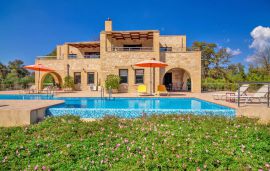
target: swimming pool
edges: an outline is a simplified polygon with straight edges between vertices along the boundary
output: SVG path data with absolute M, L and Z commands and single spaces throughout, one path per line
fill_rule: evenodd
M 101 118 L 107 115 L 111 115 L 120 117 L 125 118 L 133 118 L 140 117 L 144 114 L 150 115 L 157 114 L 191 114 L 189 113 L 200 115 L 211 114 L 215 115 L 230 116 L 228 117 L 235 116 L 235 110 L 231 108 L 195 98 L 161 98 L 157 97 L 137 98 L 114 98 L 110 99 L 92 98 L 76 98 L 58 97 L 43 95 L 0 95 L 0 99 L 27 100 L 54 100 L 64 100 L 66 103 L 55 106 L 49 107 L 47 110 L 47 115 L 58 116 L 66 114 L 71 114 L 80 116 L 82 118 Z

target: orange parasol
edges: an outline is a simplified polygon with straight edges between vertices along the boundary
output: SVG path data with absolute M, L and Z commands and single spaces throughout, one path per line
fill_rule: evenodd
M 152 96 L 152 79 L 151 68 L 157 68 L 155 67 L 162 68 L 167 66 L 169 65 L 163 62 L 152 59 L 153 60 L 146 60 L 135 64 L 135 66 L 144 67 L 149 67 L 150 69 L 150 93 Z
M 154 67 L 152 68 L 157 67 L 165 67 L 169 65 L 165 63 L 160 61 L 154 60 L 146 60 L 135 64 L 135 66 L 146 67 Z
M 39 71 L 38 80 L 38 91 L 39 89 L 39 83 L 40 75 L 40 71 L 47 72 L 49 72 L 54 71 L 54 70 L 47 67 L 41 64 L 34 64 L 36 65 L 32 65 L 24 66 L 24 68 L 36 71 Z

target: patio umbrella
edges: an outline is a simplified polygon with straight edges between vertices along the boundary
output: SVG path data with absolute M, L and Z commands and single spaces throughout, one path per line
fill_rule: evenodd
M 31 70 L 38 71 L 39 72 L 38 79 L 38 92 L 39 90 L 39 84 L 40 74 L 41 70 L 43 72 L 49 72 L 54 71 L 54 70 L 47 67 L 41 64 L 36 64 L 32 65 L 24 66 L 24 68 Z
M 152 75 L 151 68 L 162 68 L 167 66 L 169 65 L 163 62 L 152 59 L 150 60 L 146 60 L 135 64 L 135 66 L 144 67 L 149 67 L 150 69 L 150 93 L 152 96 Z

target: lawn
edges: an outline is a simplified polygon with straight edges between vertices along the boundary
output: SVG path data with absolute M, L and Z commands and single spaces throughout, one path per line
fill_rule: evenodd
M 245 118 L 237 119 L 230 119 L 222 117 L 183 115 L 172 115 L 170 116 L 155 116 L 143 119 L 125 120 L 109 117 L 99 121 L 91 122 L 82 122 L 78 117 L 70 116 L 48 118 L 44 121 L 38 124 L 25 127 L 9 128 L 0 128 L 0 170 L 109 170 L 227 170 L 256 170 L 261 169 L 266 170 L 270 169 L 270 125 L 258 125 L 255 120 Z

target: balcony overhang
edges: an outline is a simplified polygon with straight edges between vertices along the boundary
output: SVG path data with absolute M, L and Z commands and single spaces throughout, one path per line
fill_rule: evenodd
M 113 36 L 111 37 L 117 40 L 121 40 L 130 39 L 132 40 L 137 39 L 153 39 L 153 35 L 154 31 L 111 31 L 113 32 L 108 32 L 105 34 L 109 35 Z
M 100 42 L 80 42 L 76 43 L 67 43 L 67 45 L 72 46 L 76 48 L 99 48 L 100 46 Z

